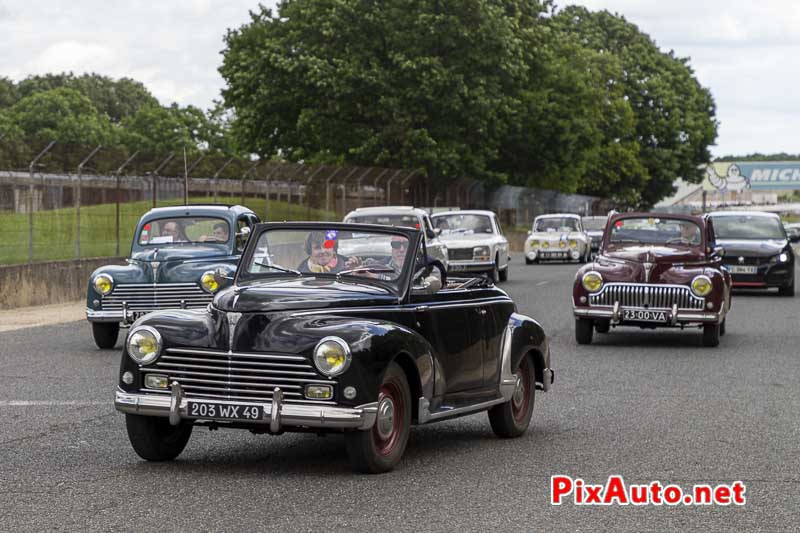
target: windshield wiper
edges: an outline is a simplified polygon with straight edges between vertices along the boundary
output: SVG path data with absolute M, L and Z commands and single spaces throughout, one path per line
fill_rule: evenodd
M 284 272 L 293 274 L 298 276 L 302 276 L 302 274 L 299 270 L 290 269 L 274 265 L 267 264 L 259 262 L 254 262 L 254 265 L 260 266 L 262 267 L 269 268 Z
M 394 269 L 390 267 L 380 266 L 365 266 L 339 272 L 336 274 L 337 278 L 343 275 L 348 274 L 360 272 L 377 273 L 395 273 Z

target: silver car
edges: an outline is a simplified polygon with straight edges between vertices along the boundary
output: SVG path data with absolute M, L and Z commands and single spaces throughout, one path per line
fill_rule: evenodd
M 409 206 L 382 206 L 378 207 L 359 208 L 347 214 L 342 222 L 349 223 L 375 224 L 382 225 L 415 228 L 423 231 L 427 251 L 429 256 L 442 262 L 446 270 L 448 266 L 448 252 L 447 247 L 439 237 L 439 231 L 434 229 L 430 217 L 426 211 Z
M 579 216 L 574 214 L 553 214 L 551 215 L 540 215 L 534 219 L 532 230 L 528 234 L 524 247 L 524 251 L 526 264 L 547 260 L 588 262 L 591 255 L 591 240 L 584 230 Z
M 462 210 L 434 214 L 431 218 L 435 228 L 441 231 L 441 238 L 447 246 L 449 259 L 448 273 L 457 274 L 471 272 L 487 272 L 495 282 L 508 280 L 509 270 L 509 244 L 495 213 L 491 211 L 477 210 Z

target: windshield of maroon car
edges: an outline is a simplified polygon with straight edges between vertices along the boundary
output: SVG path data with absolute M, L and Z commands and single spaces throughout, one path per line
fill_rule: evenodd
M 351 223 L 372 224 L 405 227 L 420 229 L 420 223 L 419 218 L 415 215 L 385 215 L 372 214 L 368 215 L 359 215 L 348 217 L 346 222 Z
M 144 224 L 141 229 L 136 242 L 141 246 L 154 245 L 174 244 L 178 243 L 185 244 L 223 244 L 229 242 L 230 232 L 229 223 L 224 219 L 208 217 L 172 217 L 152 220 Z
M 767 240 L 782 240 L 786 238 L 784 229 L 777 217 L 758 216 L 748 215 L 727 215 L 723 216 L 713 216 L 713 222 L 716 239 Z
M 310 276 L 338 275 L 343 276 L 353 276 L 391 282 L 399 281 L 405 268 L 409 242 L 406 236 L 398 234 L 332 229 L 270 229 L 260 235 L 246 267 L 248 273 L 269 276 L 284 276 L 288 274 Z
M 493 233 L 491 220 L 489 216 L 476 214 L 452 214 L 448 215 L 437 215 L 431 218 L 435 228 L 441 229 L 442 234 L 489 234 Z
M 578 227 L 578 220 L 570 217 L 566 217 L 562 218 L 543 218 L 536 221 L 533 228 L 533 232 L 562 232 L 577 231 Z
M 702 241 L 702 235 L 701 228 L 695 223 L 689 220 L 652 217 L 646 218 L 626 218 L 616 220 L 612 226 L 609 236 L 609 242 L 618 245 L 630 244 L 635 245 L 641 244 L 652 245 L 680 245 L 691 246 L 700 245 Z

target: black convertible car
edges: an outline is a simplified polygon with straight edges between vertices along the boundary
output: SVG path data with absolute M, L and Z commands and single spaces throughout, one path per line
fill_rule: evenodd
M 237 269 L 233 286 L 218 293 L 207 309 L 158 311 L 140 318 L 129 331 L 124 350 L 114 406 L 125 414 L 130 443 L 142 458 L 156 461 L 173 459 L 183 452 L 194 426 L 247 429 L 256 433 L 278 434 L 284 431 L 343 432 L 352 465 L 358 471 L 374 473 L 391 470 L 403 456 L 412 423 L 423 424 L 487 410 L 492 428 L 501 437 L 516 437 L 527 431 L 533 410 L 535 389 L 548 390 L 553 380 L 547 337 L 538 322 L 517 313 L 513 301 L 485 277 L 446 279 L 441 263 L 428 259 L 419 230 L 355 224 L 305 223 L 271 223 L 256 226 Z

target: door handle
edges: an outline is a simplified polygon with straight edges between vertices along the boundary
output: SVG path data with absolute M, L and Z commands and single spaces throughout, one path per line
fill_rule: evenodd
M 430 306 L 424 305 L 419 305 L 421 306 L 417 306 L 415 309 L 416 312 L 423 312 L 428 311 L 429 307 Z
M 484 309 L 477 309 L 478 314 L 483 315 L 484 315 L 488 312 Z

